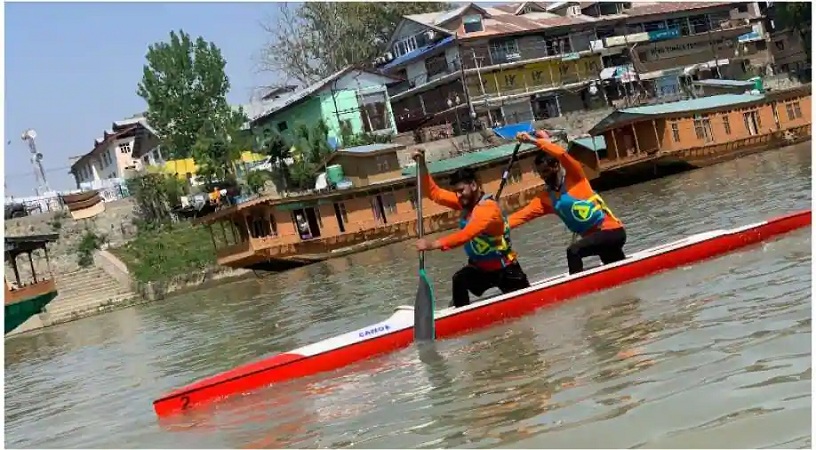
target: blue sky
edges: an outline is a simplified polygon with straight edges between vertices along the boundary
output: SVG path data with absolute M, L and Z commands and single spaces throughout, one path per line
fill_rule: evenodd
M 273 84 L 276 80 L 272 74 L 256 72 L 257 54 L 268 39 L 258 22 L 275 14 L 279 7 L 276 3 L 5 3 L 5 165 L 6 195 L 23 196 L 34 195 L 35 179 L 30 167 L 28 148 L 19 135 L 28 128 L 36 129 L 38 149 L 45 155 L 44 164 L 50 186 L 55 189 L 76 188 L 72 177 L 68 174 L 69 156 L 85 154 L 92 149 L 94 139 L 110 128 L 112 121 L 123 119 L 146 109 L 145 102 L 134 93 L 141 76 L 148 44 L 167 39 L 170 31 L 182 29 L 194 37 L 200 35 L 219 46 L 227 62 L 226 70 L 233 87 L 227 98 L 232 103 L 246 103 L 254 87 Z

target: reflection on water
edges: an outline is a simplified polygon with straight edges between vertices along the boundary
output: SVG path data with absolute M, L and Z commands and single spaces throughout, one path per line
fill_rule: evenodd
M 150 402 L 166 391 L 272 353 L 283 351 L 378 321 L 412 299 L 416 288 L 416 255 L 410 241 L 258 279 L 249 279 L 8 339 L 6 343 L 6 446 L 14 447 L 190 447 L 225 448 L 330 447 L 532 447 L 810 447 L 811 320 L 810 233 L 809 228 L 743 251 L 552 307 L 526 318 L 423 348 L 413 347 L 325 374 L 273 386 L 168 419 L 157 420 Z M 605 199 L 629 226 L 629 252 L 701 231 L 744 224 L 810 205 L 811 150 L 802 145 L 606 193 Z M 566 271 L 564 250 L 571 236 L 555 221 L 546 217 L 513 232 L 526 271 L 534 279 Z M 430 254 L 429 271 L 442 305 L 450 295 L 450 276 L 465 260 L 460 251 Z

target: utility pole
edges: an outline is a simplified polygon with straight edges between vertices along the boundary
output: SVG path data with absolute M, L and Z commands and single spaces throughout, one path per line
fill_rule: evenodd
M 475 120 L 476 116 L 468 91 L 467 82 L 464 67 L 464 59 L 461 45 L 458 39 L 458 32 L 456 32 L 454 36 L 456 42 L 458 53 L 458 57 L 460 65 L 460 75 L 462 87 L 466 102 L 468 106 L 470 118 L 471 131 L 475 129 Z M 470 140 L 470 134 L 469 130 L 466 134 L 466 138 L 469 150 L 472 151 L 472 148 Z M 456 112 L 458 119 L 458 106 Z
M 490 127 L 492 127 L 494 123 L 488 102 L 487 101 L 487 96 L 484 85 L 483 80 L 481 76 L 480 70 L 481 66 L 481 58 L 477 58 L 475 51 L 475 49 L 471 48 L 473 59 L 477 69 L 477 76 L 480 84 L 482 95 L 484 99 L 488 117 Z

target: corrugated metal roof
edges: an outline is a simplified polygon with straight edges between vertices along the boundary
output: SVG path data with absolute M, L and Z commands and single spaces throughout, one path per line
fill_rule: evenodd
M 694 85 L 695 84 L 714 86 L 739 87 L 750 87 L 754 86 L 754 82 L 749 81 L 731 80 L 723 79 L 708 79 L 704 80 L 694 81 Z
M 632 17 L 661 14 L 666 14 L 675 12 L 706 8 L 732 4 L 734 2 L 655 2 L 651 4 L 638 6 L 635 2 L 632 9 L 623 12 L 626 15 Z
M 516 144 L 513 143 L 503 145 L 467 154 L 452 158 L 428 163 L 428 170 L 432 174 L 451 172 L 461 168 L 487 163 L 509 157 L 512 154 Z M 525 144 L 520 149 L 518 154 L 522 154 L 537 150 L 535 146 L 530 144 Z M 416 166 L 403 168 L 402 174 L 405 176 L 416 176 Z
M 375 143 L 373 144 L 339 149 L 338 152 L 345 152 L 359 154 L 371 153 L 391 149 L 395 150 L 404 147 L 403 145 L 390 143 Z
M 745 94 L 724 94 L 674 102 L 623 109 L 618 112 L 626 114 L 651 115 L 670 114 L 700 110 L 711 109 L 726 106 L 736 105 L 742 103 L 752 102 L 763 98 L 763 95 Z

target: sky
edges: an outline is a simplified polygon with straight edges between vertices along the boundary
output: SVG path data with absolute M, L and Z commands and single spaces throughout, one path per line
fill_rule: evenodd
M 113 121 L 123 119 L 146 110 L 146 103 L 136 94 L 149 44 L 169 39 L 169 31 L 182 29 L 194 38 L 200 35 L 220 47 L 227 63 L 226 70 L 232 86 L 227 100 L 232 104 L 247 103 L 255 87 L 276 84 L 275 74 L 257 72 L 257 55 L 269 38 L 258 23 L 276 15 L 279 5 L 274 3 L 5 3 L 5 154 L 6 196 L 33 196 L 36 183 L 29 159 L 29 149 L 20 134 L 32 127 L 37 133 L 36 146 L 42 154 L 47 179 L 51 189 L 75 189 L 75 182 L 69 173 L 69 156 L 79 156 L 92 150 L 95 139 L 111 128 Z

